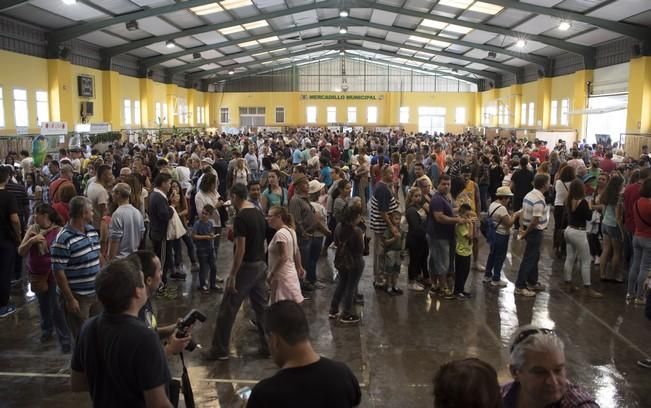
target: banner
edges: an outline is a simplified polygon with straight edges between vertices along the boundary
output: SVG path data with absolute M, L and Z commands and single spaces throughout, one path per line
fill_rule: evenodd
M 66 122 L 59 122 L 52 121 L 48 122 L 41 122 L 41 135 L 56 135 L 67 134 L 68 130 Z
M 309 94 L 304 94 L 299 97 L 303 100 L 369 100 L 374 101 L 379 100 L 383 100 L 384 95 L 366 95 L 344 94 L 315 94 L 317 95 Z
M 91 123 L 89 133 L 97 134 L 102 133 L 106 133 L 111 132 L 111 124 L 109 123 Z

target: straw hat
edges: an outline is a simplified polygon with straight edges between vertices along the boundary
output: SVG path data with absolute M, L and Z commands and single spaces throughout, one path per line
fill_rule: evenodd
M 497 197 L 512 197 L 513 195 L 512 191 L 511 191 L 510 187 L 506 186 L 502 186 L 497 189 L 495 195 Z
M 309 194 L 312 194 L 320 192 L 325 186 L 325 184 L 317 180 L 313 180 L 309 182 Z

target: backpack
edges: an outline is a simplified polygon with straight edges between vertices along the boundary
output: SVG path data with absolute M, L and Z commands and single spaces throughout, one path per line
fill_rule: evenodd
M 497 224 L 492 216 L 502 206 L 500 205 L 495 208 L 491 213 L 481 220 L 480 225 L 480 231 L 485 238 L 488 243 L 491 244 L 495 241 L 496 229 L 501 224 L 501 219 Z
M 354 263 L 353 253 L 347 248 L 347 244 L 350 239 L 350 237 L 338 245 L 335 253 L 334 264 L 335 268 L 339 271 L 344 270 L 349 270 Z

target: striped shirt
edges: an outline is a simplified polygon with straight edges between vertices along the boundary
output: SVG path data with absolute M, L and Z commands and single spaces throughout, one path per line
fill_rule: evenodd
M 383 233 L 388 227 L 382 215 L 384 213 L 389 213 L 399 210 L 398 204 L 393 194 L 385 182 L 378 182 L 376 185 L 375 190 L 371 199 L 370 226 L 372 231 L 378 233 Z
M 573 384 L 568 382 L 565 393 L 560 400 L 548 406 L 550 408 L 599 408 L 599 406 L 591 395 L 579 387 Z M 519 383 L 515 382 L 511 382 L 501 387 L 501 392 L 504 408 L 513 408 L 517 407 L 517 398 L 521 387 Z
M 532 221 L 533 217 L 539 217 L 537 228 L 538 230 L 542 230 L 546 229 L 548 222 L 548 211 L 543 193 L 537 189 L 533 189 L 524 197 L 522 209 L 522 223 L 526 228 Z
M 52 271 L 55 273 L 62 270 L 65 274 L 72 293 L 80 295 L 95 295 L 95 277 L 100 269 L 99 256 L 100 258 L 100 249 L 99 234 L 97 230 L 89 224 L 85 226 L 85 232 L 78 231 L 68 224 L 62 228 L 52 245 L 51 250 L 51 257 Z

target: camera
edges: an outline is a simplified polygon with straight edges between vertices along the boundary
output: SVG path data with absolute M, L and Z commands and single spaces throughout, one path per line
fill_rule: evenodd
M 177 325 L 176 338 L 182 338 L 187 337 L 187 332 L 188 328 L 192 326 L 196 321 L 205 322 L 207 318 L 203 313 L 196 309 L 192 309 Z M 191 352 L 197 347 L 197 343 L 191 339 L 187 346 L 186 345 L 186 350 Z

